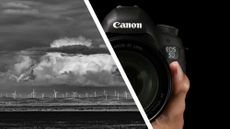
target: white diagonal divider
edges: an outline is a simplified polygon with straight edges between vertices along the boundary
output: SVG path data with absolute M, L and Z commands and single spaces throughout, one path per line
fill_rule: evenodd
M 106 35 L 97 17 L 89 1 L 90 0 L 84 0 L 85 3 L 95 23 L 105 43 L 107 47 L 110 52 L 110 53 L 118 68 L 119 72 L 120 72 L 123 79 L 128 88 L 130 93 L 131 93 L 132 98 L 134 99 L 135 103 L 137 106 L 138 110 L 139 110 L 141 115 L 144 120 L 145 124 L 147 125 L 148 129 L 153 129 L 153 128 L 143 108 L 138 98 L 135 93 L 134 89 L 132 87 L 131 83 L 130 83 L 128 78 L 125 73 L 116 55 L 109 41 L 109 40 Z

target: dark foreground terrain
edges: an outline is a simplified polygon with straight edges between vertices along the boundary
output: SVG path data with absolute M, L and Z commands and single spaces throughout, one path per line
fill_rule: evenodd
M 118 111 L 120 112 L 26 112 L 22 112 L 0 113 L 0 128 L 3 129 L 143 129 L 147 128 L 145 125 L 139 112 L 131 111 L 127 112 L 122 112 Z

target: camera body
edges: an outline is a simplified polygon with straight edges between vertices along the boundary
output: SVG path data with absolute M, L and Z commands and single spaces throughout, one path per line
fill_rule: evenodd
M 136 6 L 119 6 L 114 9 L 107 15 L 103 21 L 102 25 L 117 55 L 132 85 L 149 119 L 152 120 L 162 111 L 166 104 L 170 96 L 171 90 L 172 90 L 171 75 L 168 64 L 174 61 L 178 61 L 184 72 L 185 70 L 185 61 L 184 48 L 182 43 L 178 36 L 178 29 L 174 27 L 166 25 L 154 25 L 152 20 L 143 10 Z

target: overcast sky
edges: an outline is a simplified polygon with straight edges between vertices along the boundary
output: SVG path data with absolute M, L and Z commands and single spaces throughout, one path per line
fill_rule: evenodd
M 70 37 L 77 37 L 81 35 L 87 38 L 94 40 L 94 42 L 101 42 L 102 41 L 99 33 L 83 1 L 84 0 L 1 0 L 0 3 L 0 50 L 19 50 L 31 47 L 40 46 L 49 46 L 52 41 L 59 38 Z
M 116 66 L 105 45 L 83 1 L 84 0 L 1 0 L 0 3 L 0 87 L 7 87 L 24 85 L 43 86 L 47 86 L 57 84 L 68 84 L 72 86 L 87 85 L 103 86 L 118 85 L 125 85 L 119 74 L 117 74 Z

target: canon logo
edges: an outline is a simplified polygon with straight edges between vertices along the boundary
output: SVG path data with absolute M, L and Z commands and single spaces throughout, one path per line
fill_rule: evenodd
M 126 23 L 114 22 L 113 25 L 114 28 L 117 29 L 142 29 L 142 23 Z

